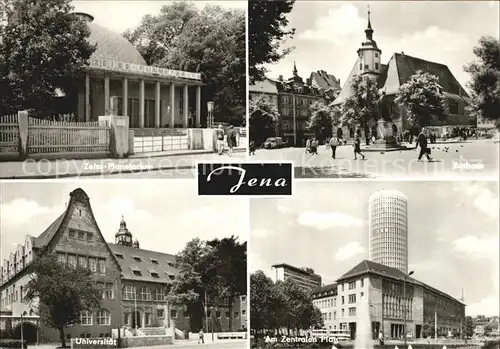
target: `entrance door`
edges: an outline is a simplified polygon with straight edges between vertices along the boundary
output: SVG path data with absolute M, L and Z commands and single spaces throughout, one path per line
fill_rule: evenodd
M 138 310 L 137 312 L 131 314 L 133 315 L 132 322 L 132 328 L 141 328 L 141 315 Z
M 355 340 L 356 336 L 356 323 L 354 322 L 350 322 L 349 325 L 350 334 L 351 340 Z
M 416 325 L 416 336 L 417 340 L 419 338 L 421 338 L 422 326 L 423 325 Z

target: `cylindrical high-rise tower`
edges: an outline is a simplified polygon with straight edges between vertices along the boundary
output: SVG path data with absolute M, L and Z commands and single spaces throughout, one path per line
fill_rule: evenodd
M 404 273 L 408 273 L 408 231 L 407 208 L 407 199 L 405 195 L 400 192 L 392 190 L 380 190 L 371 195 L 369 199 L 369 260 L 381 264 L 398 269 Z

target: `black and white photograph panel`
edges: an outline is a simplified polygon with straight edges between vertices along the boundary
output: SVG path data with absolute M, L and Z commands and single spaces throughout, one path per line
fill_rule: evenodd
M 161 348 L 213 348 L 242 349 L 247 347 L 247 265 L 248 201 L 199 198 L 190 181 L 146 181 L 134 186 L 118 181 L 79 181 L 42 183 L 11 181 L 1 183 L 0 236 L 1 255 L 0 274 L 0 347 L 21 348 L 21 344 L 48 349 L 66 347 Z
M 499 155 L 500 64 L 498 55 L 500 2 L 494 1 L 320 1 L 290 0 L 283 1 L 249 0 L 249 125 L 251 157 L 260 160 L 294 161 L 296 177 L 313 178 L 377 178 L 384 177 L 443 178 L 452 175 L 469 179 L 498 177 Z
M 459 348 L 466 349 L 499 348 L 499 182 L 409 182 L 360 181 L 340 182 L 302 181 L 295 186 L 295 197 L 289 200 L 255 199 L 250 202 L 250 240 L 249 249 L 251 342 L 253 348 L 283 347 L 284 343 L 305 348 L 350 348 L 354 349 L 403 348 Z
M 0 165 L 1 179 L 22 179 L 100 176 L 104 178 L 175 178 L 194 177 L 192 171 L 176 172 L 179 168 L 192 169 L 197 161 L 217 161 L 223 157 L 232 162 L 246 159 L 248 145 L 246 130 L 246 1 L 141 1 L 5 0 L 0 7 L 0 79 L 2 86 L 0 97 Z

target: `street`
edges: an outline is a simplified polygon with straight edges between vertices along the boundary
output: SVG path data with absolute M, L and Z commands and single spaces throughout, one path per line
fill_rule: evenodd
M 433 161 L 428 163 L 425 159 L 421 162 L 417 161 L 418 153 L 416 149 L 389 151 L 362 151 L 367 159 L 361 161 L 358 155 L 358 160 L 354 160 L 353 149 L 350 145 L 338 147 L 336 153 L 336 161 L 331 156 L 331 150 L 321 146 L 318 151 L 318 155 L 306 154 L 304 148 L 287 148 L 271 150 L 257 150 L 250 160 L 255 161 L 261 160 L 270 161 L 294 161 L 295 178 L 369 178 L 392 177 L 405 177 L 410 175 L 414 178 L 445 178 L 451 175 L 459 175 L 465 178 L 477 177 L 498 179 L 499 153 L 499 141 L 487 140 L 471 140 L 464 143 L 430 144 Z

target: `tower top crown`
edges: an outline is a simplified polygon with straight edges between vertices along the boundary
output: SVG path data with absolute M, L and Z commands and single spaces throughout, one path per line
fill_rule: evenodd
M 373 32 L 374 32 L 371 25 L 370 13 L 371 15 L 370 9 L 368 4 L 368 20 L 367 29 L 365 29 L 366 39 L 370 41 L 374 40 L 373 39 Z

